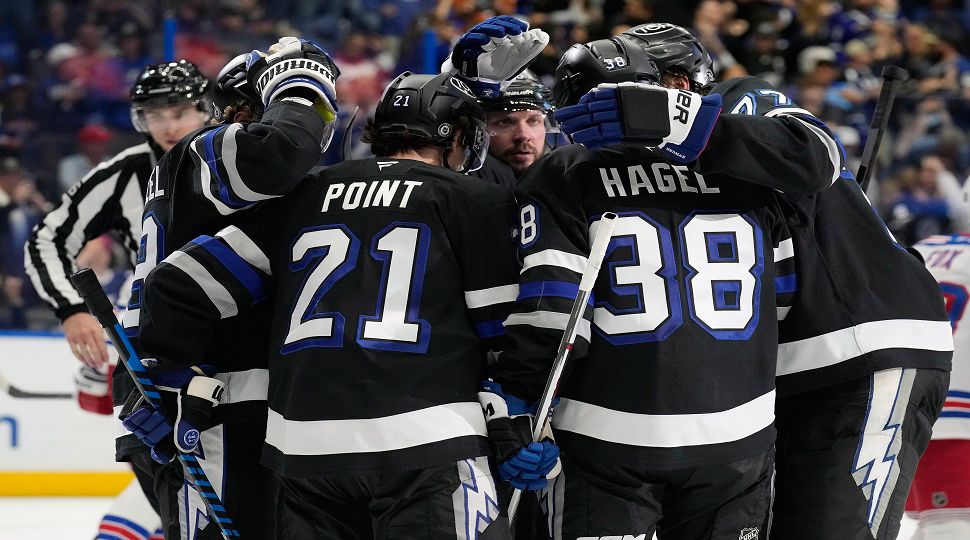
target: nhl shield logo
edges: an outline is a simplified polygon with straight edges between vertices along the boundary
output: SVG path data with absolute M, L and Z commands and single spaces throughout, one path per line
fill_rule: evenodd
M 948 497 L 946 491 L 940 491 L 938 492 L 933 492 L 931 498 L 932 496 L 932 506 L 936 508 L 941 508 L 946 506 L 948 502 Z
M 743 528 L 740 533 L 739 540 L 757 540 L 759 535 L 759 527 L 754 527 L 752 528 Z

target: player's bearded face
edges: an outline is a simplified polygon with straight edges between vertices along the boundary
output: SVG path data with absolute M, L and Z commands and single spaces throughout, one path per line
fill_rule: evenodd
M 520 173 L 530 166 L 541 156 L 544 148 L 546 132 L 545 117 L 541 111 L 529 110 L 524 111 L 488 113 L 487 124 L 490 137 L 489 153 L 507 163 L 516 173 Z

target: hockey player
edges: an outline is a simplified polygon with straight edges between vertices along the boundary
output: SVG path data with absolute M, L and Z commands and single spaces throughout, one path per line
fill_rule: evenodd
M 59 204 L 35 228 L 25 247 L 25 267 L 39 295 L 50 303 L 62 324 L 72 352 L 84 365 L 77 377 L 81 407 L 89 411 L 110 414 L 112 399 L 108 391 L 109 360 L 104 333 L 67 277 L 76 270 L 75 258 L 86 243 L 106 233 L 116 233 L 129 253 L 133 267 L 140 236 L 144 194 L 150 174 L 156 163 L 181 137 L 203 126 L 209 117 L 211 106 L 207 92 L 210 83 L 191 62 L 182 61 L 145 66 L 130 91 L 132 121 L 135 128 L 145 135 L 146 142 L 129 148 L 93 168 L 82 180 L 63 195 Z M 150 521 L 139 518 L 147 513 L 139 508 L 147 504 L 137 490 L 126 489 L 109 511 L 102 526 L 111 529 L 121 520 L 134 524 L 138 531 L 156 531 L 157 515 Z M 139 479 L 153 506 L 158 510 L 149 478 L 139 473 Z M 120 395 L 133 386 L 125 379 L 116 389 Z M 122 452 L 116 457 L 128 461 L 130 454 Z
M 907 514 L 917 520 L 917 530 L 912 540 L 956 540 L 970 537 L 970 462 L 970 417 L 968 400 L 970 394 L 970 367 L 966 360 L 970 347 L 970 335 L 963 321 L 970 284 L 970 238 L 966 233 L 946 236 L 933 236 L 921 241 L 913 246 L 922 256 L 928 269 L 938 282 L 942 291 L 953 332 L 955 349 L 949 389 L 939 418 L 933 426 L 932 437 L 925 452 L 919 462 L 906 504 Z M 969 187 L 964 185 L 964 195 Z
M 148 182 L 139 255 L 129 307 L 122 320 L 130 338 L 139 337 L 144 278 L 165 256 L 200 234 L 212 234 L 241 218 L 242 211 L 293 190 L 330 142 L 336 105 L 334 83 L 340 71 L 317 44 L 287 36 L 271 47 L 268 56 L 256 51 L 233 59 L 220 73 L 218 87 L 224 92 L 227 106 L 219 111 L 222 123 L 203 128 L 183 138 L 159 163 Z M 178 411 L 180 421 L 165 419 L 145 406 L 124 417 L 125 426 L 153 447 L 155 461 L 168 462 L 175 456 L 170 434 L 173 422 L 184 428 L 186 421 L 196 425 L 188 432 L 177 432 L 198 446 L 199 461 L 244 538 L 273 539 L 275 511 L 275 481 L 269 471 L 259 465 L 260 448 L 265 434 L 267 373 L 265 352 L 269 332 L 268 311 L 255 310 L 213 329 L 212 340 L 185 343 L 205 357 L 205 376 L 193 378 L 195 372 L 173 372 L 154 381 L 156 385 L 183 390 L 169 410 Z M 160 465 L 149 462 L 144 465 L 154 470 L 166 539 L 196 538 L 195 529 L 203 529 L 197 538 L 220 538 L 219 528 L 203 519 L 206 512 L 198 493 L 186 485 L 178 463 Z M 144 357 L 155 350 L 159 342 L 180 342 L 190 334 L 170 334 L 135 343 Z M 206 399 L 221 393 L 221 401 L 210 419 L 200 417 L 212 404 L 196 394 L 204 386 Z
M 406 72 L 390 83 L 365 134 L 378 158 L 350 161 L 310 175 L 293 194 L 260 208 L 248 221 L 194 241 L 162 262 L 146 279 L 140 334 L 144 348 L 164 365 L 174 362 L 197 365 L 211 361 L 203 352 L 220 321 L 267 304 L 271 312 L 269 414 L 263 460 L 282 480 L 277 524 L 278 538 L 508 538 L 508 523 L 498 519 L 499 505 L 489 465 L 485 421 L 477 399 L 477 385 L 485 373 L 486 353 L 504 333 L 501 324 L 515 297 L 516 264 L 510 226 L 512 203 L 508 190 L 461 175 L 480 166 L 488 147 L 484 113 L 465 84 L 450 75 L 416 75 Z
M 824 190 L 837 176 L 841 163 L 832 139 L 797 117 L 758 119 L 721 116 L 718 96 L 703 96 L 711 85 L 710 58 L 697 42 L 665 45 L 671 56 L 658 74 L 642 39 L 621 36 L 571 48 L 561 60 L 554 91 L 561 128 L 587 141 L 612 135 L 595 122 L 606 121 L 619 100 L 651 144 L 607 145 L 593 151 L 577 144 L 555 150 L 527 172 L 515 194 L 520 206 L 520 252 L 523 263 L 516 311 L 506 320 L 510 340 L 499 360 L 496 375 L 502 393 L 532 402 L 542 390 L 600 215 L 609 210 L 620 215 L 586 321 L 580 330 L 553 420 L 554 436 L 563 450 L 562 473 L 547 496 L 554 538 L 620 536 L 649 537 L 657 528 L 660 538 L 756 538 L 767 521 L 773 449 L 774 376 L 777 344 L 776 306 L 787 305 L 791 258 L 777 189 L 797 194 Z M 575 107 L 569 107 L 598 82 L 678 80 L 692 90 L 624 85 L 592 94 Z M 659 36 L 684 30 L 666 25 L 655 28 Z M 757 136 L 740 137 L 746 126 L 758 128 Z M 799 145 L 800 155 L 788 158 L 791 145 Z
M 489 154 L 482 168 L 472 174 L 513 190 L 518 179 L 526 169 L 547 152 L 546 139 L 552 128 L 554 108 L 550 99 L 551 92 L 529 71 L 525 70 L 514 78 L 498 98 L 479 100 L 486 113 L 486 119 L 490 137 Z
M 895 242 L 851 176 L 845 169 L 831 188 L 807 198 L 784 197 L 784 209 L 793 240 L 797 273 L 787 285 L 795 293 L 794 308 L 780 311 L 777 420 L 778 437 L 772 535 L 787 539 L 896 538 L 906 495 L 917 461 L 925 448 L 945 394 L 952 340 L 938 289 L 920 262 Z M 711 91 L 722 95 L 727 113 L 755 118 L 798 117 L 822 129 L 821 123 L 769 85 L 753 77 L 722 82 Z M 662 66 L 676 42 L 693 43 L 695 38 L 686 33 L 656 42 L 659 28 L 646 24 L 627 32 L 656 47 L 650 54 Z M 630 115 L 619 102 L 615 120 L 587 128 L 610 133 L 610 140 L 632 143 Z M 792 157 L 803 149 L 795 146 L 788 149 Z
M 540 29 L 529 29 L 529 24 L 510 16 L 499 16 L 489 18 L 474 26 L 456 41 L 454 49 L 442 66 L 442 72 L 455 75 L 468 84 L 485 110 L 490 139 L 489 155 L 482 166 L 471 174 L 487 181 L 512 189 L 521 173 L 545 152 L 545 139 L 550 120 L 549 114 L 553 109 L 547 98 L 549 92 L 526 67 L 548 43 L 550 37 Z

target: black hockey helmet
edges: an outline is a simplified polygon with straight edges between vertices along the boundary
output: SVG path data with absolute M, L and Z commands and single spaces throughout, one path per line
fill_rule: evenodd
M 564 53 L 556 70 L 556 80 L 553 90 L 554 101 L 557 108 L 576 104 L 582 96 L 600 83 L 641 82 L 659 84 L 659 72 L 656 65 L 642 49 L 639 42 L 623 35 L 593 41 L 583 44 L 575 44 Z
M 644 51 L 657 65 L 661 73 L 672 70 L 687 76 L 691 84 L 691 90 L 697 92 L 709 89 L 714 83 L 713 60 L 699 39 L 682 27 L 667 23 L 647 23 L 632 28 L 620 34 L 641 42 Z
M 193 63 L 185 60 L 147 65 L 136 80 L 130 91 L 132 125 L 140 132 L 145 133 L 149 132 L 142 116 L 146 108 L 171 105 L 183 102 L 192 102 L 200 111 L 211 115 L 211 103 L 207 95 L 209 82 Z
M 227 106 L 239 104 L 241 102 L 250 106 L 257 117 L 262 113 L 263 109 L 261 97 L 249 83 L 247 76 L 247 61 L 250 53 L 245 53 L 237 56 L 228 62 L 220 71 L 213 86 L 212 100 L 214 108 L 213 112 L 216 119 L 222 121 L 222 113 Z
M 537 110 L 547 113 L 554 110 L 551 100 L 551 91 L 543 85 L 535 74 L 526 69 L 514 77 L 500 97 L 492 99 L 483 98 L 478 101 L 486 113 L 499 111 L 508 112 L 528 110 Z
M 436 75 L 422 75 L 404 72 L 388 85 L 376 109 L 374 120 L 375 131 L 382 135 L 402 134 L 417 135 L 428 139 L 433 144 L 445 147 L 450 146 L 457 128 L 465 126 L 462 144 L 466 149 L 466 155 L 461 172 L 470 172 L 480 168 L 487 154 L 488 142 L 484 111 L 467 85 L 459 79 L 447 73 Z

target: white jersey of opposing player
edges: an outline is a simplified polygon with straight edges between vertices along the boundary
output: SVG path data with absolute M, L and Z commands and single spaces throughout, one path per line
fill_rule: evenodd
M 934 235 L 923 240 L 914 245 L 924 258 L 926 266 L 939 283 L 953 330 L 955 347 L 949 388 L 941 416 L 934 425 L 932 439 L 970 439 L 970 310 L 968 306 L 970 299 L 970 234 Z

